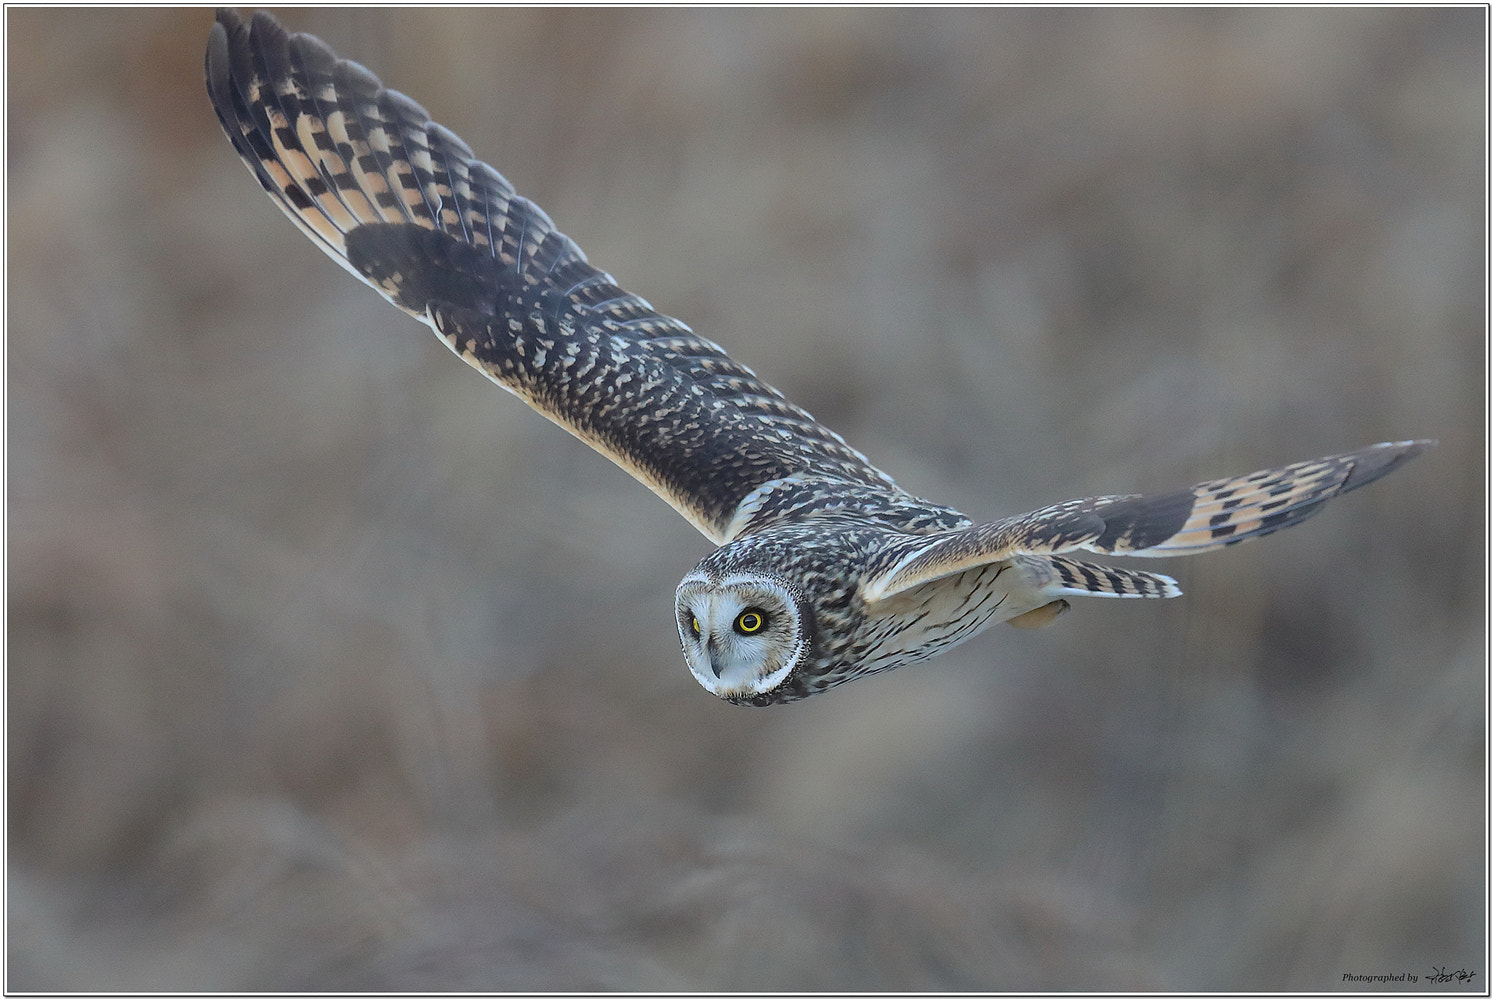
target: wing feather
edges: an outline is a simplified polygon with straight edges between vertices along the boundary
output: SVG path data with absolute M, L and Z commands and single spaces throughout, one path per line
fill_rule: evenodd
M 900 492 L 892 481 L 838 436 L 720 349 L 597 270 L 537 205 L 517 195 L 506 179 L 408 97 L 384 88 L 376 76 L 309 35 L 288 33 L 269 14 L 259 13 L 247 25 L 234 10 L 220 10 L 210 36 L 206 59 L 207 90 L 225 132 L 262 187 L 307 236 L 339 264 L 434 330 L 467 363 L 603 453 L 662 497 L 715 542 L 724 542 L 740 503 L 765 483 L 799 476 Z
M 977 566 L 1023 555 L 1047 556 L 1079 550 L 1144 557 L 1162 557 L 1195 554 L 1262 537 L 1305 520 L 1330 499 L 1382 477 L 1436 442 L 1424 440 L 1382 443 L 1352 452 L 1202 483 L 1165 494 L 1098 497 L 1067 501 L 1024 514 L 890 547 L 862 592 L 868 602 L 883 600 L 912 587 Z M 1127 588 L 1086 584 L 1081 573 L 1063 573 L 1069 592 L 1113 593 Z M 1174 596 L 1177 591 L 1149 593 L 1143 587 L 1136 596 Z M 1095 568 L 1066 559 L 1060 566 Z

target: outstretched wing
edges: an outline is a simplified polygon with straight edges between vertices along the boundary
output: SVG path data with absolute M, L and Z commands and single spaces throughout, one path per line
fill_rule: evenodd
M 419 106 L 310 35 L 287 33 L 272 16 L 261 12 L 247 26 L 233 10 L 219 10 L 206 55 L 207 89 L 225 133 L 273 200 L 327 254 L 402 309 L 431 326 L 463 360 L 608 457 L 657 493 L 716 543 L 725 542 L 737 506 L 762 484 L 796 475 L 895 490 L 895 483 L 837 436 L 706 339 L 614 284 L 534 205 Z
M 1080 550 L 1148 557 L 1163 557 L 1198 553 L 1261 537 L 1296 524 L 1317 512 L 1326 501 L 1382 477 L 1435 442 L 1425 440 L 1378 444 L 1352 452 L 1204 483 L 1165 494 L 1117 496 L 1072 500 L 1013 517 L 910 542 L 885 556 L 884 569 L 874 574 L 862 592 L 868 602 L 880 601 L 915 586 L 978 566 L 1018 556 L 1048 556 Z M 1135 573 L 1064 559 L 1052 559 L 1062 584 L 1054 593 L 1087 593 L 1112 596 L 1174 596 L 1178 592 L 1170 578 Z

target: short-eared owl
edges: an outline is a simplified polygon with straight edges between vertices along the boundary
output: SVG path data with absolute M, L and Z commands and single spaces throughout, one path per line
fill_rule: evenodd
M 800 699 L 848 680 L 928 658 L 1001 621 L 1024 627 L 1047 625 L 1068 607 L 1069 596 L 1174 597 L 1181 592 L 1169 576 L 1084 562 L 1077 552 L 1169 557 L 1220 548 L 1295 525 L 1332 498 L 1385 475 L 1432 442 L 1389 443 L 1156 495 L 1082 498 L 984 524 L 909 494 L 842 439 L 710 342 L 616 285 L 532 203 L 419 106 L 311 36 L 289 33 L 263 12 L 246 25 L 234 11 L 221 11 L 211 32 L 206 57 L 207 88 L 224 131 L 266 191 L 305 234 L 333 259 L 435 332 L 464 361 L 618 464 L 670 504 L 718 546 L 678 585 L 675 619 L 688 667 L 707 690 L 734 703 L 761 705 Z

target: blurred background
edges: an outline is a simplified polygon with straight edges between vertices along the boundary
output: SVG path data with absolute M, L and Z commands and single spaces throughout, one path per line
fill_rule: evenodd
M 941 657 L 790 706 L 746 710 L 712 699 L 687 673 L 670 618 L 675 584 L 710 545 L 643 487 L 454 360 L 437 339 L 334 266 L 273 208 L 220 133 L 201 81 L 208 11 L 8 9 L 8 988 L 12 990 L 1336 990 L 1358 974 L 1485 969 L 1485 10 L 301 10 L 282 15 L 413 96 L 510 178 L 622 284 L 717 340 L 916 492 L 986 519 L 1081 495 L 1161 489 L 1392 439 L 1438 437 L 1440 448 L 1286 535 L 1161 568 L 1187 593 L 1170 603 L 1089 602 L 1037 633 L 999 627 Z

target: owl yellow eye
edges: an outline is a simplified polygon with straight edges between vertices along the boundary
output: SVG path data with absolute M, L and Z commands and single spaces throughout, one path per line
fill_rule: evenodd
M 690 624 L 692 630 L 695 635 L 700 635 L 702 630 L 701 625 L 697 617 L 691 615 Z
M 748 609 L 739 615 L 734 624 L 735 629 L 739 634 L 748 635 L 758 632 L 764 628 L 767 620 L 764 612 L 756 609 Z

